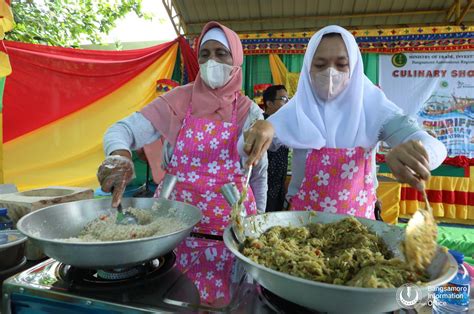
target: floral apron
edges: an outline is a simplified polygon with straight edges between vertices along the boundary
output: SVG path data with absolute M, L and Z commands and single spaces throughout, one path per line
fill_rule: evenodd
M 202 213 L 202 218 L 192 231 L 201 235 L 222 236 L 224 230 L 230 222 L 230 216 L 231 208 L 221 194 L 220 189 L 225 183 L 234 182 L 241 192 L 244 180 L 244 172 L 241 166 L 240 159 L 237 148 L 239 129 L 237 122 L 237 115 L 236 100 L 233 104 L 232 123 L 192 117 L 190 105 L 178 136 L 172 157 L 166 171 L 178 177 L 178 181 L 169 199 L 185 202 L 198 207 Z M 234 261 L 234 257 L 222 241 L 197 237 L 192 234 L 176 248 L 177 267 L 183 271 L 193 263 L 199 267 L 191 267 L 187 273 L 187 277 L 193 280 L 200 292 L 202 302 L 211 303 L 219 299 L 229 302 L 231 277 Z M 247 198 L 244 204 L 248 215 L 257 214 L 256 205 L 253 193 L 249 187 Z M 159 196 L 160 187 L 154 196 Z
M 372 219 L 374 219 L 374 206 L 376 199 L 375 191 L 373 182 L 372 165 L 372 150 L 359 147 L 342 149 L 334 148 L 323 148 L 316 150 L 312 150 L 308 155 L 306 161 L 305 175 L 298 193 L 291 200 L 291 210 L 310 210 L 321 211 L 330 213 L 345 214 Z

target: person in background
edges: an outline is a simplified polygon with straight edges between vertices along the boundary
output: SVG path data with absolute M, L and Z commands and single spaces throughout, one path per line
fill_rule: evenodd
M 279 211 L 283 209 L 283 205 L 285 200 L 286 190 L 285 182 L 286 182 L 288 162 L 288 156 L 289 150 L 286 146 L 282 146 L 274 152 L 268 151 L 268 186 L 267 197 L 266 212 Z M 289 101 L 288 94 L 284 85 L 274 85 L 269 87 L 264 91 L 263 95 L 264 109 L 265 107 L 264 118 L 266 119 L 279 110 L 284 105 Z
M 161 164 L 166 172 L 179 178 L 170 198 L 196 206 L 201 210 L 203 216 L 190 235 L 175 250 L 177 267 L 181 270 L 189 268 L 186 274 L 195 284 L 199 290 L 202 303 L 212 304 L 230 301 L 232 275 L 235 259 L 222 240 L 223 231 L 230 222 L 231 209 L 219 190 L 225 183 L 234 182 L 241 192 L 245 181 L 244 154 L 237 151 L 237 142 L 245 130 L 257 120 L 263 118 L 262 110 L 247 97 L 241 94 L 243 51 L 239 37 L 235 32 L 216 22 L 209 22 L 204 28 L 197 44 L 199 74 L 194 82 L 176 88 L 154 100 L 139 112 L 133 114 L 110 127 L 104 137 L 104 149 L 107 157 L 99 167 L 98 177 L 103 191 L 109 192 L 113 189 L 113 206 L 117 206 L 127 183 L 132 179 L 134 171 L 130 151 L 138 149 L 161 138 L 164 139 Z M 264 211 L 266 202 L 267 180 L 267 161 L 265 156 L 252 170 L 247 198 L 244 203 L 248 215 Z M 155 197 L 159 197 L 160 191 L 159 185 Z

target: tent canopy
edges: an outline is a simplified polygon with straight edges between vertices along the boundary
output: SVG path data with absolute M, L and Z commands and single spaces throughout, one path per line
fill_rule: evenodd
M 178 34 L 191 35 L 199 34 L 204 24 L 209 21 L 214 20 L 218 21 L 240 33 L 276 32 L 291 31 L 313 31 L 326 25 L 337 24 L 350 29 L 365 28 L 452 25 L 474 25 L 474 0 L 341 0 L 196 0 L 162 0 Z

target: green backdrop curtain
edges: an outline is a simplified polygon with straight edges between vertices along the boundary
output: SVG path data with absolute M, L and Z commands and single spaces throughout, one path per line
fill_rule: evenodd
M 279 55 L 280 58 L 285 65 L 288 71 L 291 72 L 300 72 L 303 65 L 303 63 L 304 55 L 291 55 L 285 54 L 287 55 Z
M 366 75 L 374 84 L 378 85 L 379 79 L 379 54 L 375 54 L 365 53 L 366 54 L 362 54 L 362 58 L 364 65 L 364 72 Z
M 2 112 L 3 104 L 3 96 L 5 84 L 6 77 L 2 77 L 1 79 L 0 77 L 0 113 Z
M 181 84 L 182 84 L 182 74 L 181 65 L 182 67 L 181 60 L 181 49 L 180 47 L 177 53 L 177 57 L 176 60 L 175 65 L 172 76 L 172 80 L 173 80 Z
M 245 94 L 251 98 L 253 98 L 253 88 L 255 84 L 268 83 L 273 83 L 272 77 L 270 69 L 268 55 L 251 55 L 247 56 L 244 56 L 244 60 L 242 68 L 243 72 L 243 87 Z

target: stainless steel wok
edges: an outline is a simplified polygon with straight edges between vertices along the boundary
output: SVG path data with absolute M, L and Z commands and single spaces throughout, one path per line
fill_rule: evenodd
M 314 310 L 332 313 L 380 313 L 394 311 L 402 307 L 397 303 L 397 289 L 385 289 L 363 288 L 345 286 L 322 283 L 303 279 L 267 268 L 252 261 L 239 252 L 239 245 L 228 226 L 224 233 L 225 244 L 242 263 L 246 271 L 261 285 L 281 297 L 298 304 Z M 277 212 L 247 217 L 244 222 L 246 236 L 256 237 L 271 227 L 276 225 L 289 226 L 302 226 L 312 222 L 319 223 L 330 223 L 348 217 L 344 215 L 322 213 L 290 211 L 286 212 Z M 427 286 L 421 287 L 422 299 L 428 295 L 429 287 L 439 286 L 446 283 L 454 277 L 457 271 L 457 264 L 452 256 L 440 248 L 435 259 L 429 269 L 431 280 Z M 379 221 L 357 218 L 361 223 L 367 226 L 378 235 L 383 238 L 390 250 L 398 257 L 404 259 L 399 249 L 400 243 L 404 236 L 403 229 Z
M 153 212 L 159 216 L 169 215 L 169 207 L 177 210 L 172 214 L 185 223 L 185 227 L 169 234 L 153 237 L 122 241 L 96 242 L 72 242 L 61 240 L 77 236 L 86 224 L 104 214 L 110 214 L 110 198 L 105 199 L 85 200 L 50 206 L 31 213 L 25 216 L 18 222 L 17 227 L 21 232 L 27 236 L 36 244 L 43 249 L 46 255 L 59 261 L 76 267 L 100 269 L 107 268 L 113 268 L 136 264 L 167 253 L 174 249 L 180 242 L 188 236 L 192 229 L 201 219 L 201 211 L 196 207 L 180 202 L 165 199 L 145 198 L 122 198 L 122 204 L 125 208 L 130 206 L 136 208 L 152 210 L 153 204 L 158 203 L 160 207 Z

